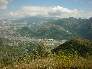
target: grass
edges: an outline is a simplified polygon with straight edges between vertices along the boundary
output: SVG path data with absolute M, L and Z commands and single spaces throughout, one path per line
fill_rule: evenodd
M 2 46 L 1 44 L 0 49 L 0 69 L 92 69 L 92 55 L 86 54 L 84 54 L 86 57 L 83 57 L 78 54 L 80 53 L 76 53 L 78 52 L 74 50 L 75 52 L 70 52 L 72 51 L 68 50 L 63 51 L 63 50 L 57 53 L 52 54 L 52 53 L 47 51 L 46 48 L 47 47 L 45 47 L 41 44 L 23 43 L 25 44 L 21 43 L 23 45 L 15 46 Z M 69 50 L 70 48 L 69 44 L 67 44 L 67 45 L 69 46 Z M 82 50 L 84 49 L 82 46 Z M 84 50 L 82 53 L 82 55 L 84 51 L 86 50 Z
M 29 59 L 26 59 L 20 62 L 16 62 L 12 64 L 8 65 L 5 67 L 0 68 L 1 69 L 92 69 L 92 62 L 90 63 L 91 60 L 88 60 L 83 58 L 76 55 L 69 55 L 67 56 L 63 54 L 59 55 L 51 55 L 47 57 L 42 57 L 30 60 Z M 29 60 L 29 62 L 27 61 Z

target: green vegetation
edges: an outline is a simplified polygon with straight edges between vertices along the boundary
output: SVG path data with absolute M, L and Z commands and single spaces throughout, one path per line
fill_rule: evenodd
M 76 54 L 76 53 L 80 56 L 85 57 L 89 55 L 92 55 L 92 41 L 86 40 L 88 39 L 84 39 L 76 38 L 78 39 L 73 39 L 69 41 L 68 41 L 65 43 L 59 46 L 52 50 L 53 53 L 57 53 L 57 54 L 63 51 L 67 53 L 69 53 Z
M 48 52 L 46 47 L 41 43 L 32 42 L 22 41 L 15 41 L 7 39 L 0 38 L 0 69 L 91 69 L 92 63 L 92 41 L 86 40 L 87 39 L 83 39 L 77 38 L 79 39 L 73 39 L 53 49 L 52 52 Z M 15 44 L 10 45 L 12 44 L 9 44 L 14 42 L 17 42 L 17 44 L 13 45 Z
M 87 19 L 83 19 L 79 18 L 79 19 L 71 17 L 69 18 L 64 18 L 55 20 L 53 19 L 54 20 L 50 19 L 52 20 L 47 20 L 47 22 L 45 22 L 36 27 L 32 26 L 34 27 L 29 27 L 27 26 L 23 27 L 20 29 L 18 29 L 19 34 L 22 34 L 20 35 L 29 37 L 40 38 L 51 38 L 59 40 L 66 39 L 71 39 L 76 37 L 80 37 L 92 40 L 92 18 Z M 31 24 L 32 23 L 28 24 L 31 25 Z

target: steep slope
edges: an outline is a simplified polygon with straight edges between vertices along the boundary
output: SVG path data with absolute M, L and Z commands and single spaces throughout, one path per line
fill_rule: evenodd
M 79 54 L 79 55 L 84 57 L 88 55 L 92 55 L 92 41 L 86 40 L 87 39 L 83 39 L 77 38 L 79 39 L 75 39 L 65 42 L 65 43 L 60 45 L 60 46 L 57 47 L 52 50 L 53 53 L 57 53 L 57 54 L 61 52 L 64 52 L 74 54 L 76 53 Z

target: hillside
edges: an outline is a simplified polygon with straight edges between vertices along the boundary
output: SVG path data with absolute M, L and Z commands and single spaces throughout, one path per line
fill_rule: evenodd
M 83 19 L 79 18 L 79 19 L 71 17 L 69 18 L 63 18 L 61 19 L 59 18 L 51 20 L 50 19 L 46 21 L 48 22 L 43 22 L 42 24 L 38 24 L 40 25 L 33 28 L 27 26 L 23 27 L 20 29 L 18 29 L 19 34 L 22 34 L 20 35 L 30 37 L 41 38 L 50 38 L 62 40 L 63 39 L 71 39 L 76 37 L 80 37 L 88 39 L 90 39 L 91 41 L 92 37 L 91 38 L 92 33 L 91 30 L 92 32 L 92 18 L 87 19 Z
M 65 44 L 62 44 L 59 46 L 53 49 L 52 52 L 58 54 L 61 52 L 66 52 L 68 55 L 68 53 L 75 54 L 77 53 L 79 56 L 85 57 L 89 55 L 92 55 L 92 41 L 90 41 L 86 39 L 83 39 L 79 38 L 77 39 L 73 39 L 64 43 Z
M 25 41 L 17 41 L 17 40 L 15 41 L 3 38 L 0 38 L 0 69 L 6 69 L 4 68 L 11 69 L 24 69 L 22 68 L 27 69 L 46 69 L 50 68 L 55 69 L 53 68 L 58 69 L 85 69 L 85 68 L 87 69 L 91 69 L 92 63 L 92 41 L 91 41 L 84 39 L 73 39 L 64 43 L 59 46 L 58 46 L 52 50 L 52 53 L 47 50 L 48 48 L 42 44 L 40 43 Z
M 22 68 L 27 69 L 65 69 L 92 69 L 92 37 L 92 18 L 87 19 L 75 18 L 72 17 L 68 18 L 50 18 L 50 20 L 47 16 L 47 18 L 33 17 L 29 17 L 25 18 L 9 20 L 1 20 L 0 39 L 0 69 L 24 69 Z M 85 38 L 87 39 L 84 39 Z

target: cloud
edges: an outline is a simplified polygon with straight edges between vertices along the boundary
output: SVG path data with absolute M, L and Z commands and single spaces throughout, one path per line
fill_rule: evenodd
M 39 6 L 27 6 L 23 7 L 20 9 L 16 11 L 8 13 L 12 16 L 18 16 L 22 17 L 25 16 L 47 16 L 60 17 L 69 17 L 73 16 L 74 17 L 78 16 L 80 11 L 76 9 L 71 9 L 60 6 L 56 6 L 52 7 L 48 6 L 49 7 Z
M 52 12 L 50 12 L 50 16 L 52 13 L 52 15 L 60 17 L 73 17 L 71 16 L 75 17 L 78 16 L 80 11 L 77 9 L 73 9 L 65 8 L 61 6 L 56 6 L 52 8 Z
M 0 0 L 0 9 L 6 9 L 8 4 L 11 0 Z
M 88 18 L 92 17 L 92 11 L 81 11 L 80 13 L 80 17 L 84 18 Z

